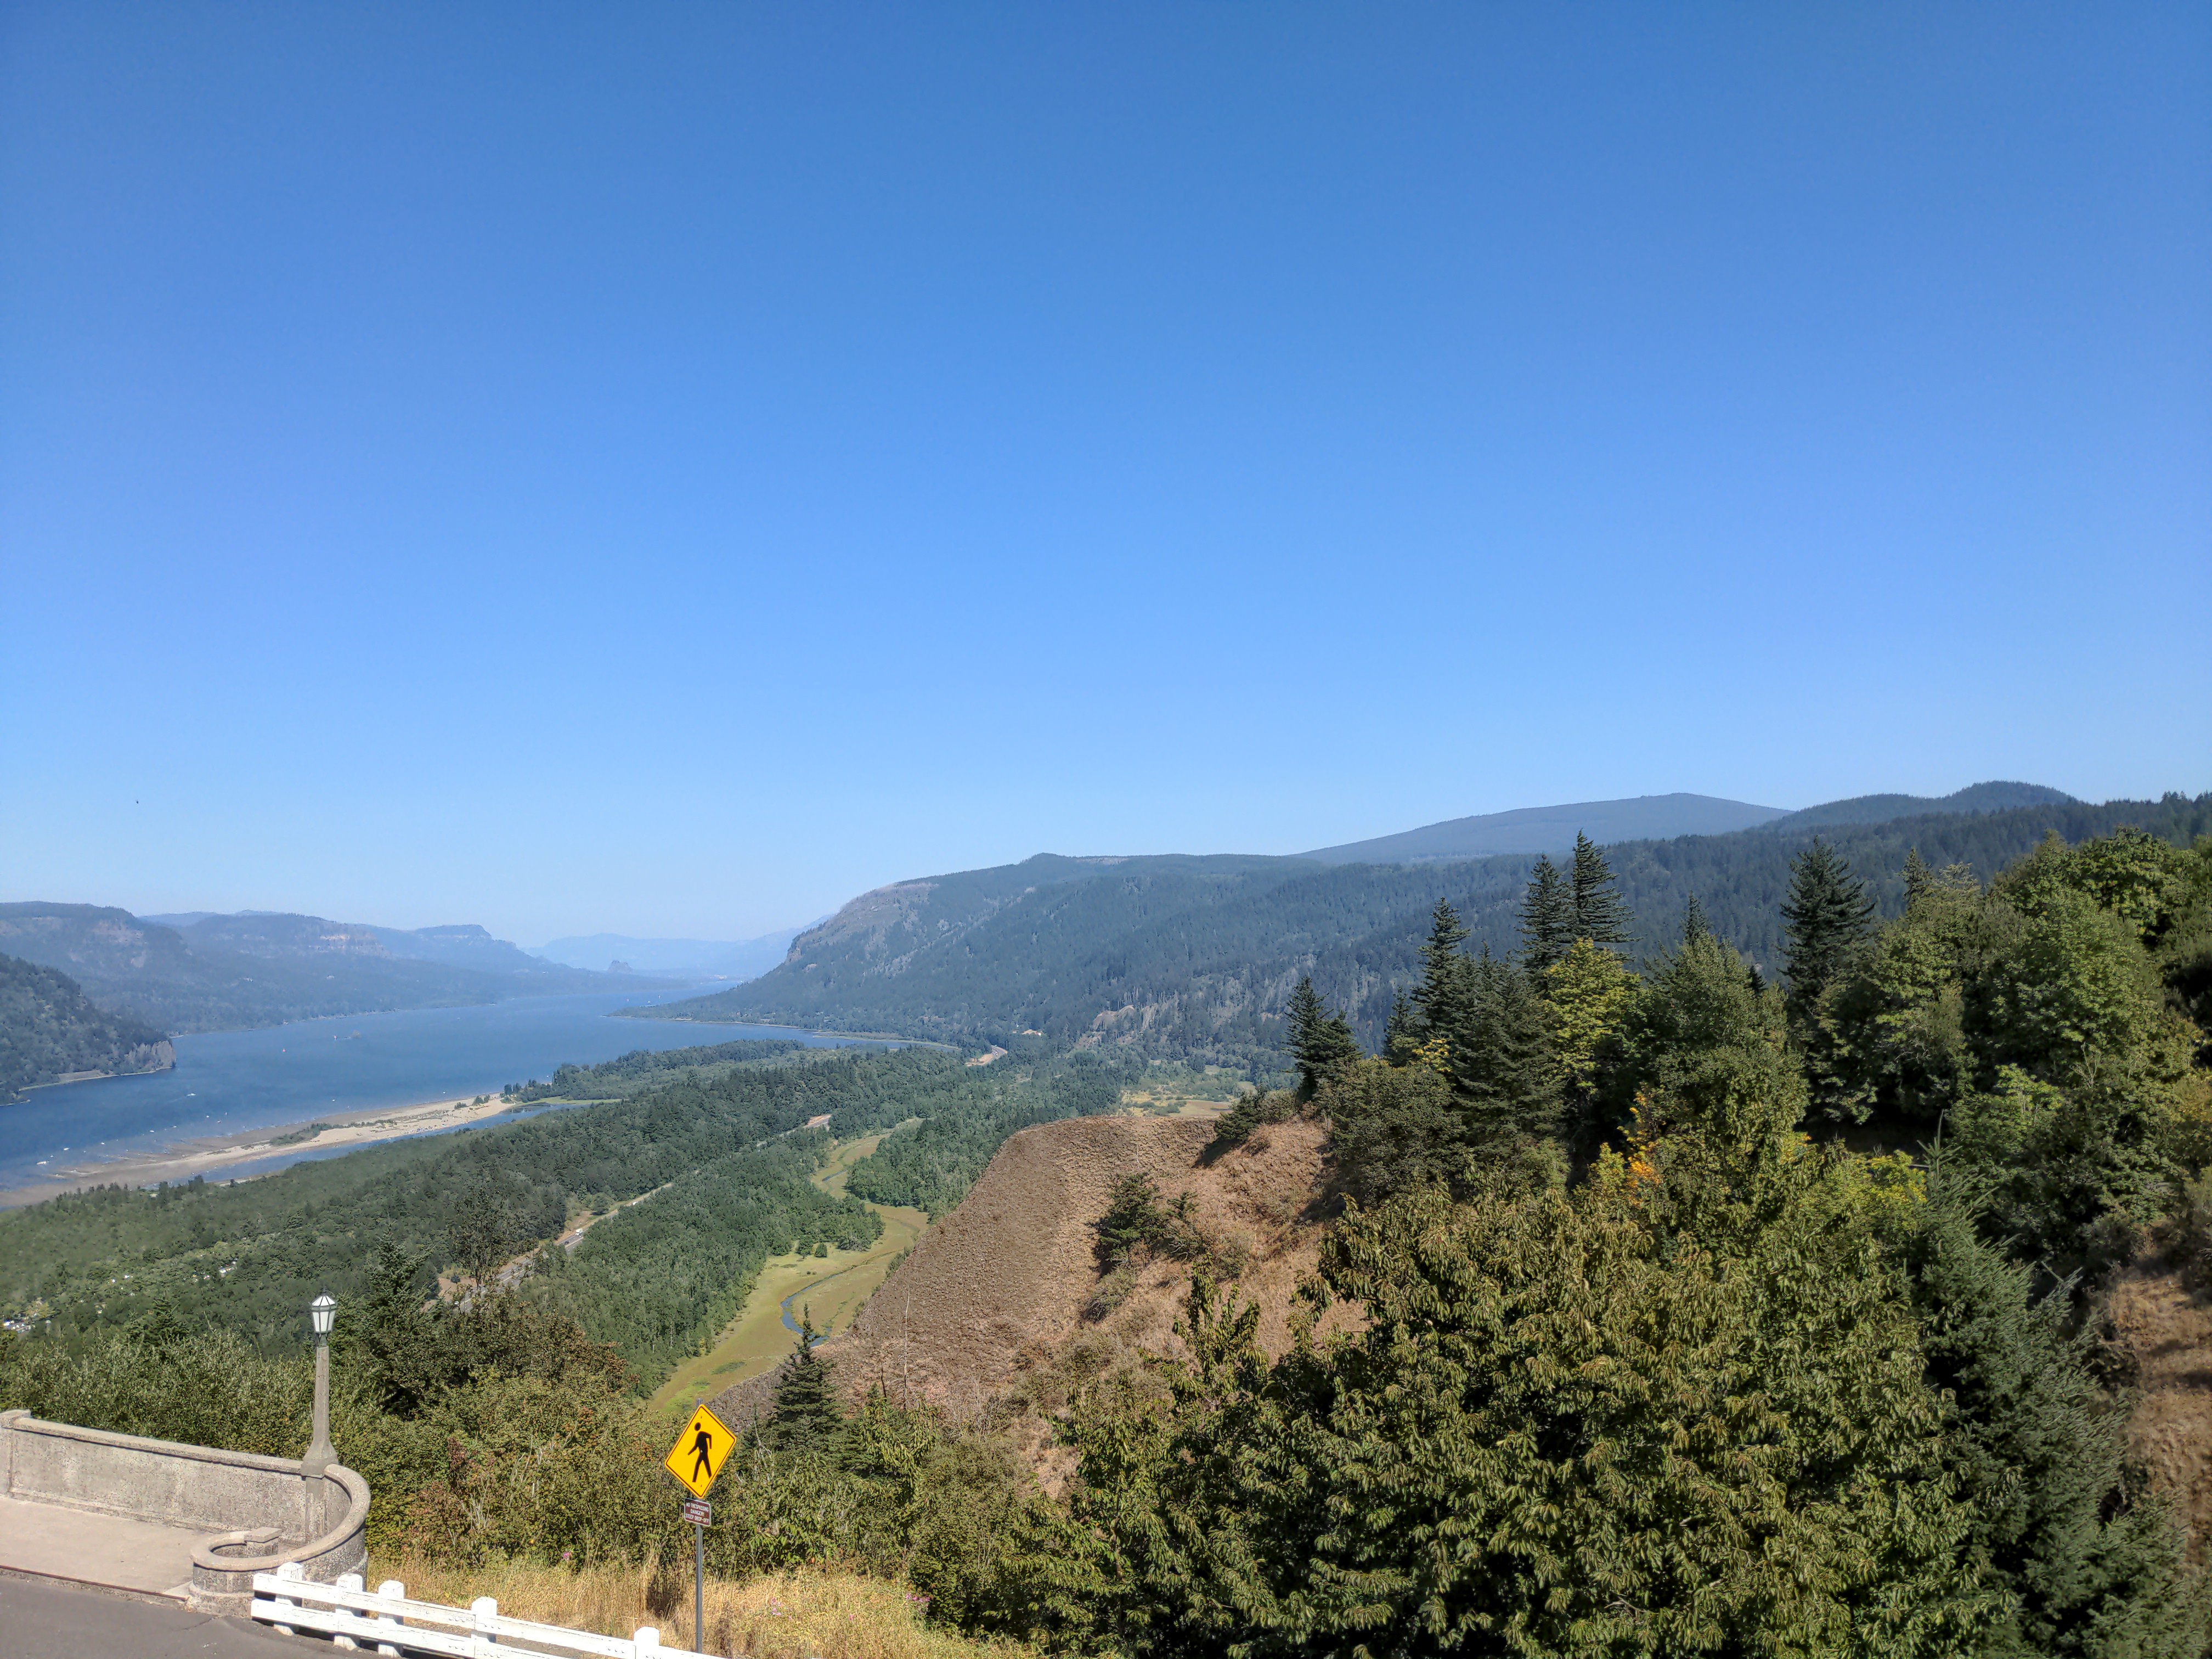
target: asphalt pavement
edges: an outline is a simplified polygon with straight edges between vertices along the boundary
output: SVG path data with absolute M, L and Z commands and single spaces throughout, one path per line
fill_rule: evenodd
M 0 1576 L 0 1659 L 300 1659 L 313 1648 L 329 1654 L 329 1644 L 288 1636 L 241 1618 L 217 1618 L 185 1608 Z

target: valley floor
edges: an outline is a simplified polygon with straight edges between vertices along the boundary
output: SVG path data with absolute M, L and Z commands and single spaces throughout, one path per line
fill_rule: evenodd
M 655 1414 L 680 1415 L 698 1401 L 769 1370 L 793 1349 L 802 1311 L 810 1311 L 818 1333 L 842 1330 L 888 1275 L 893 1264 L 928 1230 L 928 1218 L 921 1210 L 871 1204 L 866 1206 L 884 1223 L 882 1236 L 864 1252 L 832 1250 L 827 1257 L 798 1255 L 773 1258 L 762 1268 L 743 1311 L 721 1334 L 708 1353 L 684 1361 L 654 1395 L 650 1407 Z M 836 1145 L 829 1163 L 813 1176 L 814 1184 L 833 1196 L 844 1196 L 852 1167 L 872 1153 L 883 1137 L 877 1135 Z

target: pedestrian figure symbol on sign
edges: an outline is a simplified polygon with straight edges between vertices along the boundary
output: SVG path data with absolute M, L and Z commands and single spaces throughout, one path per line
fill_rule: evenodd
M 664 1460 L 664 1465 L 695 1497 L 704 1498 L 734 1449 L 735 1437 L 711 1411 L 703 1405 L 697 1407 Z

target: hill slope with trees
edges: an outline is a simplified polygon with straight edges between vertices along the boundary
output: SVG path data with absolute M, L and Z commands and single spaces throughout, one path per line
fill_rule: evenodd
M 1052 1044 L 1119 1047 L 1146 1056 L 1267 1070 L 1277 1065 L 1285 1000 L 1307 975 L 1370 1048 L 1381 1041 L 1395 989 L 1413 982 L 1432 907 L 1446 898 L 1464 919 L 1474 946 L 1503 954 L 1516 947 L 1522 894 L 1537 860 L 1515 854 L 1457 863 L 1320 866 L 1301 860 L 1048 860 L 897 884 L 857 898 L 830 922 L 799 937 L 785 964 L 748 985 L 655 1011 L 668 1017 L 779 1023 L 1006 1044 L 1034 1030 Z M 1784 954 L 1780 910 L 1793 859 L 1820 836 L 1866 876 L 1878 916 L 1903 914 L 1906 856 L 1915 848 L 1930 866 L 1965 865 L 1987 879 L 2053 831 L 2076 842 L 2130 823 L 2175 843 L 2212 830 L 2212 795 L 2154 801 L 2052 802 L 1984 812 L 1947 811 L 1869 823 L 1766 825 L 1735 833 L 1624 843 L 1606 849 L 1624 899 L 1638 920 L 1632 951 L 1655 951 L 1675 937 L 1694 897 L 1707 926 L 1771 974 Z
M 16 1101 L 27 1088 L 52 1084 L 74 1075 L 106 1075 L 161 1070 L 174 1064 L 174 1048 L 160 1029 L 99 1009 L 66 974 L 9 956 L 0 955 L 0 1104 Z

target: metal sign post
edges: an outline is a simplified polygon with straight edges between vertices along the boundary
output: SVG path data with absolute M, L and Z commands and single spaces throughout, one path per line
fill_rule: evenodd
M 704 1650 L 703 1631 L 704 1540 L 706 1528 L 711 1522 L 711 1509 L 705 1498 L 734 1447 L 735 1437 L 704 1404 L 698 1406 L 664 1461 L 664 1466 L 694 1495 L 683 1507 L 684 1519 L 695 1526 L 695 1650 Z

